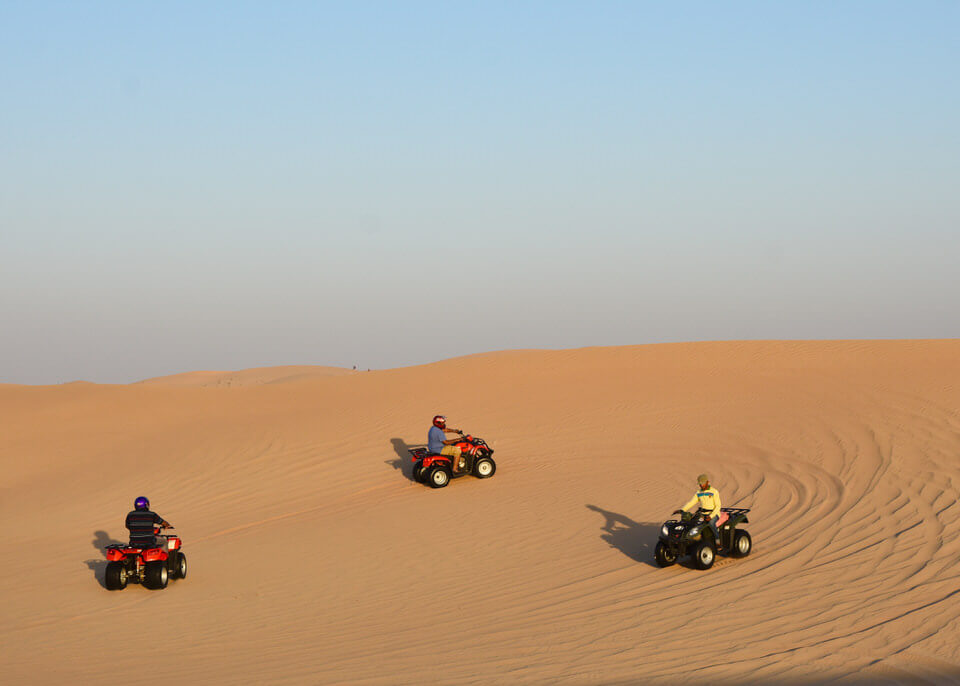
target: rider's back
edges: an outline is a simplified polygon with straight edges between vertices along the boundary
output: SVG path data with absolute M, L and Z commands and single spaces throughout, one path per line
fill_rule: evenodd
M 156 528 L 164 521 L 161 517 L 155 513 L 149 510 L 132 510 L 126 517 L 125 526 L 130 530 L 130 540 L 131 544 L 153 545 L 155 539 L 155 534 Z

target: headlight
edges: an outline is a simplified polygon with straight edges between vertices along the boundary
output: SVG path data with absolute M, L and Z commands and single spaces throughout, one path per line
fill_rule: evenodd
M 691 528 L 688 532 L 690 536 L 695 536 L 699 534 L 702 527 L 698 525 Z
M 663 525 L 661 530 L 661 534 L 666 537 L 669 537 L 669 530 L 667 526 Z

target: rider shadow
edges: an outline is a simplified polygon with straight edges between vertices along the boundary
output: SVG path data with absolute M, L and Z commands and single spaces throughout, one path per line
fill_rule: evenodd
M 105 571 L 108 563 L 105 558 L 106 552 L 106 546 L 114 544 L 124 544 L 126 541 L 114 540 L 104 530 L 99 530 L 94 533 L 94 538 L 92 542 L 92 546 L 103 554 L 105 559 L 89 559 L 84 562 L 89 569 L 94 572 L 95 578 L 102 587 L 106 589 L 105 576 Z
M 401 438 L 392 438 L 391 441 L 393 448 L 398 457 L 394 459 L 385 461 L 385 463 L 400 471 L 409 481 L 415 481 L 412 470 L 414 466 L 410 455 L 408 451 L 413 448 L 422 447 L 422 445 L 408 444 Z
M 594 506 L 587 503 L 586 507 L 603 515 L 606 519 L 602 528 L 603 532 L 601 538 L 613 548 L 618 550 L 631 559 L 652 567 L 656 567 L 653 557 L 653 548 L 656 543 L 661 525 L 653 523 L 638 523 L 623 515 Z

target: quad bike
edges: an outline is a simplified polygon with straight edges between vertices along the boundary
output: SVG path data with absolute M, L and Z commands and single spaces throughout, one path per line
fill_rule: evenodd
M 702 509 L 695 513 L 682 512 L 680 520 L 669 520 L 663 524 L 655 550 L 654 557 L 658 566 L 665 567 L 674 564 L 681 556 L 690 555 L 695 566 L 703 570 L 709 569 L 714 563 L 719 547 L 721 551 L 733 557 L 745 557 L 752 551 L 752 541 L 748 531 L 737 529 L 738 525 L 748 523 L 747 514 L 750 510 L 746 508 L 722 508 L 716 525 L 719 532 L 719 541 L 715 540 L 713 531 L 709 524 L 709 519 Z
M 187 571 L 186 557 L 181 550 L 182 542 L 178 535 L 160 535 L 159 527 L 155 532 L 155 537 L 166 539 L 166 545 L 138 546 L 132 541 L 128 544 L 111 544 L 106 547 L 106 556 L 109 561 L 105 573 L 105 585 L 110 590 L 122 590 L 130 582 L 140 583 L 151 589 L 164 589 L 170 579 L 182 579 L 186 577 Z
M 454 473 L 452 469 L 452 457 L 429 452 L 426 447 L 413 448 L 409 450 L 414 463 L 413 476 L 416 481 L 427 484 L 433 488 L 442 488 L 448 485 L 451 479 L 469 474 L 481 479 L 492 477 L 496 470 L 496 464 L 492 458 L 493 450 L 483 439 L 460 433 L 461 439 L 453 445 L 461 449 L 460 471 Z

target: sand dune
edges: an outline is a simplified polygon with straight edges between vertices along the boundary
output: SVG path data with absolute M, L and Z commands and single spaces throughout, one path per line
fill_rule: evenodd
M 288 366 L 253 368 L 239 371 L 206 371 L 190 372 L 152 378 L 137 382 L 141 384 L 173 386 L 197 386 L 201 387 L 222 386 L 252 386 L 277 383 L 286 383 L 355 373 L 355 370 L 334 367 L 302 365 L 300 366 Z
M 0 662 L 6 683 L 100 683 L 154 672 L 175 683 L 367 684 L 714 683 L 960 683 L 960 449 L 960 341 L 714 343 L 500 353 L 364 374 L 258 370 L 211 377 L 199 373 L 132 385 L 0 386 L 2 499 Z M 655 567 L 651 555 L 660 523 L 692 494 L 696 473 L 710 470 L 726 504 L 750 507 L 755 552 L 744 560 L 723 559 L 710 571 Z M 137 586 L 110 593 L 101 586 L 104 544 L 123 537 L 122 518 L 138 494 L 146 494 L 184 537 L 190 576 L 157 593 Z M 430 417 L 439 412 L 494 444 L 499 470 L 492 480 L 463 479 L 440 491 L 411 482 L 406 447 L 423 442 Z

